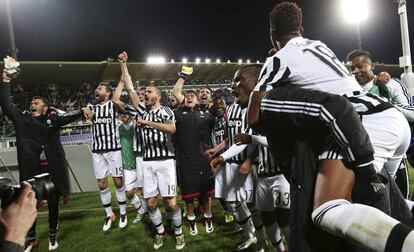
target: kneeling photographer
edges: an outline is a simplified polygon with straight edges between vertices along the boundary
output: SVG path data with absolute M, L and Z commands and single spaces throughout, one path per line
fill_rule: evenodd
M 17 155 L 20 181 L 28 180 L 39 174 L 46 173 L 50 173 L 51 180 L 56 186 L 57 193 L 52 195 L 48 200 L 49 218 L 49 250 L 56 250 L 58 246 L 56 238 L 58 224 L 59 208 L 59 198 L 61 194 L 64 198 L 64 200 L 69 198 L 70 189 L 69 179 L 64 150 L 60 140 L 60 128 L 65 125 L 74 121 L 89 113 L 88 109 L 75 110 L 62 115 L 55 113 L 49 106 L 47 99 L 42 97 L 36 96 L 32 99 L 29 111 L 19 111 L 11 101 L 10 83 L 13 78 L 17 77 L 19 70 L 19 63 L 11 57 L 4 58 L 4 70 L 2 74 L 2 82 L 0 85 L 0 105 L 3 112 L 13 122 L 16 132 Z M 36 238 L 36 220 L 28 233 L 28 241 L 25 247 L 27 252 L 38 245 Z

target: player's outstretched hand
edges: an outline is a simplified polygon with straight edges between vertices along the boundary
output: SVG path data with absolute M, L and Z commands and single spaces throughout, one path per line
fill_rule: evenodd
M 252 136 L 248 134 L 244 133 L 239 133 L 234 136 L 234 140 L 236 144 L 237 145 L 248 144 L 252 143 Z
M 204 153 L 204 154 L 206 158 L 211 159 L 215 156 L 216 156 L 217 152 L 215 149 L 216 148 L 209 148 L 211 149 L 207 149 Z
M 374 79 L 374 83 L 379 84 L 384 84 L 384 85 L 388 83 L 390 81 L 391 77 L 389 73 L 387 72 L 382 72 L 378 74 Z
M 118 55 L 118 61 L 121 63 L 126 63 L 128 59 L 128 56 L 126 52 L 125 51 L 123 52 L 122 53 Z
M 217 157 L 212 160 L 211 160 L 210 164 L 211 168 L 213 174 L 216 174 L 217 170 L 220 165 L 224 163 L 224 158 L 221 156 L 219 156 Z
M 193 67 L 187 66 L 182 66 L 181 72 L 178 73 L 178 76 L 183 79 L 186 80 L 193 72 Z
M 82 108 L 82 111 L 86 119 L 91 120 L 92 120 L 93 116 L 94 116 L 94 112 L 87 107 L 83 107 L 85 108 Z
M 251 161 L 249 158 L 247 159 L 240 165 L 239 172 L 242 175 L 248 175 L 250 171 L 251 167 Z

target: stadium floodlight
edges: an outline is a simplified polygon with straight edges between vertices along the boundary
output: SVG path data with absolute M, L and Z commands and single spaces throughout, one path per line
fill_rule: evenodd
M 150 64 L 165 64 L 166 60 L 165 57 L 159 56 L 151 56 L 147 58 L 147 63 Z
M 200 58 L 196 58 L 195 61 L 196 64 L 198 64 L 202 61 L 201 60 Z
M 184 57 L 183 59 L 182 57 L 182 61 L 183 63 L 187 63 L 188 61 L 188 59 Z
M 260 64 L 260 61 L 258 60 L 255 62 L 258 64 Z
M 241 59 L 239 59 L 238 62 L 238 64 L 242 64 L 243 60 Z
M 221 63 L 221 59 L 219 58 L 217 58 L 216 61 L 216 63 Z
M 231 61 L 229 60 L 227 60 L 227 63 L 231 63 Z
M 246 63 L 250 64 L 251 63 L 250 59 L 247 59 Z
M 211 63 L 211 59 L 210 58 L 206 58 L 205 61 L 205 63 Z
M 357 37 L 358 49 L 362 49 L 362 42 L 360 30 L 360 23 L 368 18 L 369 15 L 368 0 L 341 0 L 341 5 L 343 14 L 345 19 L 349 22 L 353 24 L 355 24 L 356 28 Z
M 175 60 L 173 59 L 170 60 L 171 63 L 175 63 Z

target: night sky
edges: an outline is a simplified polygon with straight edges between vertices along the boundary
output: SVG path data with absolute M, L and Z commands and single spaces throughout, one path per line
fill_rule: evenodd
M 145 61 L 149 55 L 160 54 L 169 59 L 180 61 L 182 57 L 187 57 L 191 62 L 196 57 L 236 61 L 240 58 L 263 61 L 271 46 L 268 33 L 268 14 L 276 1 L 254 0 L 131 0 L 11 0 L 16 44 L 19 49 L 19 60 L 43 60 L 98 61 L 116 57 L 119 52 L 126 50 L 133 61 Z M 345 22 L 339 10 L 339 0 L 310 0 L 297 1 L 304 11 L 304 37 L 323 41 L 344 61 L 347 52 L 357 47 L 354 26 Z M 397 4 L 392 0 L 370 0 L 371 11 L 370 18 L 361 25 L 363 49 L 369 50 L 377 62 L 397 64 L 402 52 L 399 19 L 397 12 Z M 10 46 L 6 18 L 5 1 L 0 0 L 0 53 L 3 57 Z M 414 32 L 414 2 L 408 2 L 409 28 Z M 412 46 L 414 39 L 410 33 Z

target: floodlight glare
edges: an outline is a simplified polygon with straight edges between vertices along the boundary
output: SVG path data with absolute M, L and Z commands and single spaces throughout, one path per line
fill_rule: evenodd
M 239 59 L 238 62 L 238 64 L 242 64 L 243 60 L 241 59 Z
M 247 62 L 249 65 L 251 63 L 250 59 L 247 59 L 246 63 Z
M 221 63 L 221 59 L 219 58 L 217 58 L 216 61 L 216 63 Z
M 205 61 L 205 63 L 210 63 L 211 61 L 211 59 L 210 58 L 206 58 Z
M 187 58 L 183 58 L 182 61 L 183 63 L 187 63 L 188 61 L 188 59 Z
M 231 63 L 231 61 L 229 60 L 227 60 L 227 63 Z
M 195 63 L 198 64 L 202 61 L 201 60 L 200 58 L 196 58 Z
M 147 58 L 147 63 L 150 64 L 165 64 L 165 57 L 159 56 L 151 56 Z
M 170 62 L 173 63 L 176 61 L 173 59 L 172 58 Z
M 341 5 L 343 13 L 344 16 L 347 21 L 351 23 L 359 23 L 367 19 L 369 15 L 368 10 L 369 10 L 368 5 L 368 1 L 366 0 L 341 0 Z
M 258 64 L 261 62 L 258 60 L 255 62 Z

